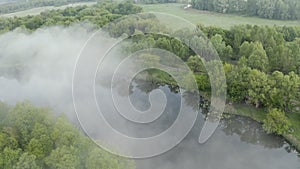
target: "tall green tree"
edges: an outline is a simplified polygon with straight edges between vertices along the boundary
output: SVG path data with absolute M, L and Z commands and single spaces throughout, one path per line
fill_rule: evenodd
M 20 157 L 18 161 L 14 166 L 13 169 L 41 169 L 41 167 L 39 167 L 36 163 L 36 158 L 35 156 L 28 153 L 23 153 Z
M 269 133 L 275 133 L 280 135 L 285 134 L 287 133 L 291 125 L 291 124 L 286 117 L 284 112 L 279 110 L 280 109 L 271 109 L 268 114 L 266 119 L 264 121 L 263 128 Z

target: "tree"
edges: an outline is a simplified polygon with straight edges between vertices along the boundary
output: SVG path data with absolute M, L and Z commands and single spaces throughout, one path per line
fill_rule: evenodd
M 10 106 L 9 106 L 6 104 L 0 101 L 0 127 L 5 124 L 7 120 L 6 119 L 7 115 L 10 110 Z
M 232 56 L 233 52 L 232 48 L 228 44 L 227 47 L 224 41 L 223 42 L 223 37 L 221 35 L 217 34 L 215 35 L 211 38 L 211 42 L 215 48 L 219 55 L 222 60 L 230 60 Z
M 196 73 L 202 72 L 206 72 L 205 68 L 199 56 L 193 56 L 189 57 L 189 58 L 186 63 L 187 63 L 187 64 L 192 71 Z
M 258 7 L 257 6 L 257 0 L 247 0 L 247 6 L 246 10 L 248 15 L 251 16 L 256 16 L 257 14 Z
M 37 108 L 32 105 L 28 102 L 23 102 L 25 103 L 20 103 L 16 105 L 13 109 L 8 118 L 10 125 L 16 128 L 20 134 L 20 138 L 22 138 L 23 139 L 19 141 L 23 147 L 30 142 L 31 138 L 31 134 L 34 128 L 37 123 L 48 124 L 52 123 L 51 122 L 51 118 L 49 115 L 50 113 L 48 109 L 42 108 Z
M 275 11 L 275 1 L 265 0 L 258 0 L 257 2 L 258 10 L 257 12 L 258 16 L 265 18 L 271 19 L 275 16 L 273 16 Z
M 41 169 L 41 167 L 39 167 L 36 163 L 36 157 L 33 155 L 28 154 L 30 153 L 23 153 L 19 159 L 19 160 L 13 168 L 14 169 Z
M 53 144 L 51 138 L 50 139 L 49 135 L 42 135 L 38 138 L 32 138 L 26 147 L 26 151 L 33 155 L 39 160 L 41 160 L 50 154 L 50 153 L 53 148 Z
M 268 68 L 268 63 L 269 65 L 268 59 L 265 53 L 261 55 L 260 54 L 257 50 L 256 52 L 255 52 L 249 56 L 247 64 L 249 67 L 260 70 L 260 71 L 267 72 Z
M 227 13 L 229 8 L 229 3 L 225 0 L 214 0 L 214 11 L 222 13 Z
M 245 66 L 236 66 L 228 64 L 225 64 L 224 68 L 226 76 L 226 80 L 228 87 L 227 86 L 227 91 L 232 101 L 239 102 L 244 102 L 247 97 L 248 97 L 249 81 L 249 76 L 251 69 Z
M 259 70 L 254 69 L 249 72 L 249 77 L 248 81 L 249 85 L 248 92 L 250 104 L 251 103 L 255 105 L 255 107 L 263 106 L 262 105 L 266 107 L 268 94 L 271 88 L 271 87 L 268 80 L 268 76 L 264 73 L 259 71 Z
M 231 33 L 232 31 L 232 37 L 231 39 L 232 43 L 232 47 L 235 54 L 237 54 L 239 53 L 239 49 L 241 45 L 241 44 L 250 39 L 251 35 L 251 33 L 249 29 L 249 25 L 240 25 L 236 26 L 233 26 L 230 31 Z M 239 58 L 234 58 L 237 59 Z
M 7 147 L 1 152 L 0 153 L 0 165 L 2 169 L 12 169 L 14 165 L 15 164 L 17 163 L 21 153 L 21 149 L 12 149 L 8 147 Z
M 56 121 L 54 125 L 53 124 L 53 129 L 51 130 L 51 134 L 50 134 L 54 144 L 54 147 L 60 147 L 68 145 L 69 146 L 75 146 L 75 143 L 79 140 L 77 139 L 81 137 L 80 136 L 78 132 L 76 130 L 69 122 L 65 116 L 60 116 Z M 65 130 L 62 130 L 63 129 Z
M 31 30 L 35 30 L 43 26 L 62 25 L 68 26 L 74 23 L 83 22 L 88 21 L 96 25 L 94 29 L 101 27 L 114 20 L 121 17 L 123 15 L 138 13 L 142 12 L 142 8 L 131 3 L 129 1 L 120 3 L 110 2 L 103 2 L 90 6 L 85 6 L 69 7 L 65 9 L 54 10 L 42 12 L 40 15 L 20 17 L 8 18 L 0 18 L 0 32 L 6 32 L 15 29 L 19 27 Z M 126 23 L 123 28 L 123 26 L 119 24 L 116 27 L 122 28 L 122 31 L 128 33 L 134 33 L 134 27 L 126 27 Z M 157 27 L 154 23 L 151 28 L 148 21 L 148 28 L 151 30 Z M 0 5 L 0 14 L 3 7 L 7 5 Z M 31 3 L 24 3 L 24 9 L 27 9 L 26 5 Z M 63 0 L 55 0 L 55 3 L 59 3 Z M 54 0 L 44 0 L 48 2 L 53 2 Z M 19 5 L 19 3 L 9 3 L 11 4 L 15 4 Z M 70 3 L 65 1 L 64 1 L 64 3 Z M 111 31 L 115 31 L 112 28 Z M 38 2 L 43 2 L 42 0 Z
M 62 169 L 67 169 L 65 168 L 71 169 L 75 169 L 79 168 L 80 164 L 80 159 L 78 155 L 77 154 L 77 150 L 72 146 L 70 147 L 66 146 L 62 146 L 52 151 L 50 155 L 46 159 L 46 165 L 51 168 Z
M 252 44 L 251 44 L 247 41 L 245 41 L 239 48 L 239 56 L 241 57 L 245 56 L 243 57 L 249 57 L 252 52 L 253 52 L 253 48 Z
M 53 168 L 62 169 L 69 168 L 78 169 L 85 168 L 87 161 L 88 154 L 93 150 L 99 148 L 94 145 L 92 141 L 91 141 L 81 133 L 63 116 L 56 118 L 50 110 L 43 108 L 39 108 L 35 107 L 28 102 L 19 103 L 14 107 L 12 109 L 6 118 L 9 123 L 0 125 L 0 169 L 27 169 Z M 127 168 L 125 164 L 129 164 L 132 161 L 123 159 L 110 155 L 102 159 L 100 159 L 102 163 L 110 163 L 110 161 L 117 161 L 115 168 Z M 0 105 L 0 111 L 5 110 L 6 105 Z M 22 129 L 23 126 L 27 127 Z
M 291 124 L 286 117 L 284 112 L 278 109 L 271 109 L 267 115 L 267 117 L 264 121 L 263 128 L 269 133 L 275 133 L 280 135 L 285 134 L 288 132 L 291 125 Z
M 90 151 L 87 158 L 86 168 L 91 169 L 129 169 L 133 169 L 135 165 L 126 160 L 122 159 L 120 158 L 122 157 L 116 158 L 112 158 L 111 155 L 104 151 L 98 148 L 93 149 L 95 150 Z
M 271 78 L 273 87 L 271 91 L 270 92 L 270 99 L 269 99 L 271 107 L 276 107 L 281 109 L 285 109 L 286 111 L 290 111 L 293 107 L 293 102 L 298 99 L 300 83 L 300 77 L 293 72 L 292 72 L 285 76 L 282 72 L 276 71 L 272 73 Z
M 201 91 L 209 91 L 210 89 L 210 83 L 209 78 L 207 74 L 195 74 L 195 78 L 198 86 L 198 89 Z
M 236 13 L 253 16 L 258 16 L 263 18 L 274 19 L 299 19 L 300 13 L 298 12 L 300 8 L 300 3 L 295 0 L 245 0 L 247 1 L 241 0 L 192 0 L 192 6 L 197 9 L 202 10 L 206 10 L 218 12 L 223 13 Z
M 239 55 L 242 56 L 244 56 L 247 60 L 246 65 L 250 67 L 251 68 L 261 70 L 259 71 L 267 72 L 269 64 L 268 58 L 266 52 L 263 47 L 262 43 L 258 42 L 252 43 L 245 42 L 241 45 Z

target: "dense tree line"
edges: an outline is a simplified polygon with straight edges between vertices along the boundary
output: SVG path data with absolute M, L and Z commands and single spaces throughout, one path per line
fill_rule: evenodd
M 299 48 L 300 27 L 282 27 L 272 26 L 274 27 L 263 26 L 239 25 L 233 27 L 229 30 L 225 30 L 218 28 L 207 27 L 199 26 L 207 35 L 212 41 L 218 50 L 218 46 L 214 41 L 214 37 L 221 36 L 222 41 L 224 50 L 218 51 L 221 59 L 228 62 L 241 61 L 249 67 L 254 68 L 266 73 L 271 73 L 275 71 L 279 71 L 286 74 L 293 71 L 299 75 L 300 71 L 299 72 L 300 66 L 299 57 L 300 53 Z M 231 51 L 232 48 L 232 53 L 222 56 L 222 52 L 227 51 Z M 230 49 L 225 49 L 226 44 Z
M 29 9 L 38 7 L 47 6 L 61 6 L 73 3 L 82 2 L 92 2 L 96 0 L 20 0 L 15 2 L 9 3 L 7 3 L 0 5 L 0 14 L 12 13 L 15 12 Z
M 284 118 L 286 113 L 298 112 L 300 92 L 300 27 L 256 26 L 246 25 L 234 26 L 229 30 L 213 27 L 206 27 L 199 25 L 198 27 L 208 37 L 215 48 L 224 64 L 227 81 L 227 92 L 230 102 L 252 105 L 258 108 L 270 109 L 265 127 L 268 131 L 272 132 L 273 116 L 278 116 L 279 122 L 279 129 L 273 132 L 280 134 L 288 131 L 289 125 Z M 141 32 L 146 32 L 144 26 L 142 29 L 138 24 L 134 24 L 128 20 L 121 23 L 122 27 L 115 26 L 114 29 L 122 28 L 114 35 L 121 36 L 122 32 L 131 35 L 131 44 L 124 49 L 130 53 L 149 48 L 160 48 L 174 53 L 187 63 L 194 72 L 200 90 L 208 92 L 211 91 L 209 77 L 200 58 L 188 47 L 183 42 L 194 44 L 198 44 L 198 46 L 207 46 L 206 41 L 203 40 L 201 33 L 193 32 L 182 30 L 174 32 L 173 36 L 179 37 L 179 40 L 162 35 L 150 34 L 141 34 Z M 152 25 L 150 28 L 163 32 L 165 28 L 157 23 L 155 29 Z M 205 49 L 203 54 L 208 55 L 211 49 Z M 213 83 L 218 83 L 217 78 Z M 214 62 L 207 62 L 206 65 Z M 155 19 L 149 23 L 155 22 Z M 147 24 L 142 25 L 147 26 Z
M 0 102 L 0 169 L 7 169 L 62 169 L 106 169 L 110 168 L 115 169 L 133 169 L 134 165 L 132 161 L 126 160 L 120 157 L 114 156 L 101 149 L 97 146 L 87 137 L 77 129 L 63 116 L 56 117 L 49 109 L 33 107 L 29 102 L 24 102 L 12 107 Z
M 175 3 L 179 1 L 177 0 L 136 0 L 137 3 L 154 4 L 159 3 Z
M 205 10 L 218 12 L 223 13 L 236 13 L 251 16 L 258 16 L 263 18 L 274 19 L 280 19 L 285 20 L 289 19 L 293 20 L 300 19 L 300 2 L 297 0 L 192 0 L 192 6 L 197 9 L 201 10 Z
M 132 14 L 141 12 L 142 8 L 134 5 L 128 2 L 122 3 L 99 3 L 95 5 L 91 6 L 87 6 L 69 7 L 65 9 L 61 10 L 54 10 L 42 12 L 40 15 L 32 16 L 20 17 L 8 18 L 0 17 L 0 32 L 5 32 L 13 30 L 19 27 L 25 28 L 29 30 L 34 30 L 45 26 L 62 25 L 67 26 L 71 24 L 76 23 L 87 21 L 92 23 L 95 25 L 100 27 L 124 15 Z
M 18 1 L 16 0 L 0 0 L 0 4 L 11 3 Z
M 290 131 L 291 124 L 286 117 L 285 113 L 299 113 L 300 102 L 298 101 L 300 98 L 300 50 L 299 27 L 278 27 L 241 25 L 232 27 L 230 30 L 224 30 L 219 28 L 198 26 L 211 40 L 219 54 L 220 58 L 224 61 L 224 68 L 227 80 L 227 93 L 230 101 L 236 103 L 249 104 L 256 107 L 265 108 L 268 112 L 267 117 L 264 121 L 264 127 L 267 132 L 280 134 L 285 134 Z M 223 51 L 231 51 L 232 51 L 222 56 Z M 215 41 L 216 37 L 222 40 Z M 203 67 L 200 63 L 198 67 Z
M 300 105 L 298 101 L 300 94 L 300 50 L 299 27 L 277 27 L 241 25 L 232 27 L 229 31 L 218 28 L 207 27 L 199 26 L 211 40 L 219 54 L 220 58 L 224 61 L 224 67 L 227 79 L 228 97 L 234 102 L 251 104 L 257 107 L 274 108 L 287 112 L 295 112 Z M 221 38 L 218 43 L 214 42 L 215 37 Z M 221 55 L 225 51 L 231 51 L 232 51 L 223 56 Z M 219 46 L 223 46 L 221 51 Z
M 250 104 L 256 107 L 269 108 L 276 108 L 288 112 L 294 112 L 300 105 L 298 101 L 300 96 L 300 38 L 300 27 L 254 26 L 246 25 L 234 26 L 229 30 L 213 27 L 206 27 L 199 25 L 198 28 L 204 32 L 215 48 L 224 64 L 225 71 L 227 79 L 228 93 L 230 100 L 234 102 Z M 174 32 L 173 36 L 181 38 L 179 40 L 161 35 L 149 34 L 141 34 L 137 32 L 145 32 L 145 27 L 141 27 L 140 25 L 162 32 L 166 29 L 157 22 L 156 27 L 152 26 L 156 19 L 148 20 L 149 26 L 142 21 L 139 21 L 145 24 L 138 24 L 135 22 L 128 20 L 121 22 L 122 27 L 116 26 L 110 31 L 119 33 L 114 36 L 121 36 L 123 32 L 132 36 L 130 45 L 126 49 L 127 52 L 132 53 L 143 49 L 152 48 L 160 48 L 171 52 L 175 54 L 185 61 L 195 73 L 199 89 L 209 91 L 210 89 L 209 80 L 202 62 L 194 52 L 182 42 L 188 39 L 188 43 L 195 44 L 200 44 L 197 46 L 207 46 L 206 42 L 202 40 L 202 34 L 199 34 L 185 30 Z M 209 55 L 209 49 L 204 49 L 206 55 Z M 120 31 L 115 31 L 116 28 Z

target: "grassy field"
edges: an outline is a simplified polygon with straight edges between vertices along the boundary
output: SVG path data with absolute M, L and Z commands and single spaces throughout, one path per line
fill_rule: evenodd
M 27 10 L 15 12 L 16 13 L 12 13 L 1 15 L 0 16 L 9 17 L 19 16 L 20 17 L 28 15 L 37 15 L 46 10 L 60 9 L 64 9 L 64 8 L 77 6 L 84 5 L 92 5 L 96 3 L 97 2 L 84 2 L 80 3 L 76 3 L 62 6 L 58 7 L 52 6 L 40 7 Z
M 282 25 L 291 26 L 300 26 L 300 21 L 289 21 L 275 20 L 271 20 L 254 17 L 250 17 L 225 14 L 215 13 L 213 12 L 201 11 L 189 8 L 190 9 L 184 9 L 185 4 L 152 4 L 150 5 L 139 5 L 144 8 L 144 12 L 159 12 L 166 13 L 178 16 L 183 18 L 193 23 L 194 24 L 198 24 L 200 23 L 207 26 L 215 26 L 222 27 L 226 29 L 228 29 L 234 25 L 244 24 L 257 25 L 279 25 L 284 26 Z

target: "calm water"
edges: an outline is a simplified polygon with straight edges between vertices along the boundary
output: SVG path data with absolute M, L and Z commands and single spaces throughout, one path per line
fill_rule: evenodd
M 203 115 L 201 114 L 198 118 L 194 127 L 187 137 L 176 147 L 169 151 L 159 156 L 147 159 L 140 160 L 136 160 L 137 169 L 300 169 L 300 159 L 297 152 L 287 144 L 283 138 L 266 134 L 259 123 L 247 118 L 234 116 L 227 119 L 222 120 L 217 130 L 207 143 L 201 145 L 197 142 L 203 123 Z M 140 83 L 133 83 L 132 87 L 131 100 L 133 104 L 137 109 L 144 110 L 148 109 L 150 105 L 148 101 L 148 95 L 152 90 L 157 88 L 162 90 L 166 95 L 168 102 L 164 113 L 159 119 L 152 123 L 147 125 L 141 125 L 133 124 L 124 120 L 112 124 L 113 127 L 124 133 L 132 136 L 141 137 L 152 136 L 162 132 L 166 129 L 173 123 L 177 116 L 180 104 L 180 95 L 174 92 L 167 86 L 158 86 Z M 101 97 L 97 99 L 103 101 L 103 95 L 107 90 L 100 87 L 97 91 Z M 109 120 L 112 116 L 108 114 L 107 119 Z M 116 119 L 115 115 L 112 119 Z
M 188 137 L 174 149 L 160 156 L 154 158 L 143 160 L 137 160 L 137 168 L 140 169 L 218 169 L 300 169 L 300 159 L 287 143 L 281 138 L 272 135 L 268 135 L 264 132 L 259 124 L 249 119 L 240 117 L 233 117 L 222 121 L 219 127 L 211 139 L 206 143 L 202 145 L 197 142 L 197 140 L 200 129 L 195 127 Z
M 296 152 L 281 138 L 273 135 L 269 135 L 264 132 L 260 124 L 250 119 L 242 117 L 233 117 L 222 120 L 217 130 L 211 139 L 206 143 L 202 145 L 197 142 L 198 137 L 201 130 L 201 124 L 203 124 L 203 116 L 199 116 L 195 126 L 191 132 L 182 143 L 170 151 L 157 157 L 144 160 L 137 160 L 137 168 L 140 169 L 222 169 L 300 169 L 300 159 L 297 152 Z M 171 104 L 168 104 L 166 111 L 178 109 L 180 95 L 171 91 L 168 86 L 160 86 L 159 88 L 165 92 L 168 99 Z M 148 87 L 143 86 L 133 91 L 133 96 L 132 102 L 137 105 L 142 105 L 148 97 L 145 91 L 140 90 Z

